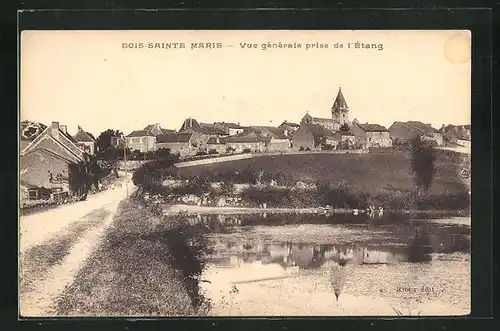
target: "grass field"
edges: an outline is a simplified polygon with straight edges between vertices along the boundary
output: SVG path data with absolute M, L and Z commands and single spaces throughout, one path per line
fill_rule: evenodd
M 179 175 L 195 175 L 201 171 L 220 172 L 240 171 L 249 166 L 255 171 L 263 171 L 273 173 L 280 172 L 297 180 L 326 180 L 338 183 L 345 183 L 354 190 L 375 194 L 384 190 L 400 190 L 409 191 L 414 188 L 408 153 L 400 152 L 393 153 L 343 154 L 314 154 L 294 155 L 262 156 L 251 159 L 239 160 L 206 165 L 178 168 Z M 437 156 L 435 181 L 431 188 L 431 193 L 454 193 L 464 190 L 464 185 L 459 175 L 460 163 L 448 153 L 439 152 Z

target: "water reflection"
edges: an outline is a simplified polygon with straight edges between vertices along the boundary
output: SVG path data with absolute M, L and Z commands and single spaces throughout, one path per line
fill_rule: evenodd
M 211 281 L 210 295 L 217 303 L 217 293 L 233 286 L 248 286 L 245 294 L 231 294 L 242 297 L 247 294 L 256 300 L 264 300 L 261 304 L 266 306 L 276 299 L 271 293 L 279 296 L 279 305 L 284 304 L 282 293 L 288 295 L 287 305 L 304 299 L 305 287 L 314 287 L 312 291 L 318 295 L 329 293 L 333 301 L 345 305 L 359 295 L 363 297 L 388 297 L 391 289 L 421 281 L 437 282 L 436 277 L 442 277 L 442 286 L 448 286 L 449 272 L 456 276 L 458 270 L 463 270 L 462 263 L 457 270 L 441 265 L 426 270 L 426 265 L 433 265 L 435 259 L 441 255 L 470 252 L 470 226 L 455 224 L 444 224 L 437 219 L 431 222 L 406 215 L 386 213 L 378 218 L 371 218 L 366 215 L 202 215 L 189 216 L 184 220 L 207 240 L 203 259 L 206 266 L 203 276 Z M 469 292 L 470 288 L 452 288 L 446 289 L 460 305 L 468 303 L 459 296 Z M 296 287 L 294 277 L 302 277 L 304 282 L 301 289 Z M 332 312 L 333 308 L 321 308 L 320 302 L 328 298 L 318 300 L 317 309 Z M 246 299 L 242 299 L 241 307 L 248 305 L 248 309 L 254 309 Z M 316 291 L 316 284 L 324 281 L 326 287 Z M 437 276 L 433 273 L 435 268 L 441 268 Z M 466 278 L 459 278 L 459 282 L 466 284 Z M 274 292 L 274 286 L 279 286 L 279 292 Z M 399 301 L 397 293 L 392 296 Z M 276 282 L 282 285 L 271 285 Z
M 465 226 L 413 221 L 406 215 L 388 215 L 385 219 L 378 219 L 378 224 L 366 223 L 366 216 L 344 215 L 327 216 L 321 215 L 267 215 L 263 217 L 259 215 L 199 215 L 186 218 L 190 226 L 201 226 L 210 237 L 214 251 L 209 258 L 210 262 L 225 266 L 236 265 L 246 262 L 260 261 L 265 264 L 276 263 L 284 267 L 297 266 L 301 269 L 317 269 L 330 259 L 341 265 L 352 264 L 383 264 L 403 261 L 414 262 L 428 262 L 432 260 L 432 253 L 470 252 L 470 228 Z M 387 240 L 363 236 L 362 241 L 349 244 L 320 244 L 288 241 L 283 243 L 271 240 L 267 242 L 245 235 L 245 231 L 251 232 L 254 227 L 263 225 L 271 227 L 303 224 L 307 232 L 307 224 L 329 224 L 333 226 L 340 224 L 360 232 L 369 233 L 373 230 L 388 232 Z M 239 238 L 233 238 L 232 233 L 240 233 Z

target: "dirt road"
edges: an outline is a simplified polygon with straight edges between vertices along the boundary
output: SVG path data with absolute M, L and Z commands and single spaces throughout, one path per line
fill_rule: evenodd
M 44 316 L 52 315 L 54 301 L 62 292 L 66 286 L 71 284 L 76 273 L 95 247 L 99 244 L 101 237 L 111 223 L 120 201 L 126 198 L 126 189 L 124 185 L 120 188 L 112 189 L 88 197 L 88 200 L 23 217 L 20 220 L 19 257 L 19 305 L 21 317 Z M 129 193 L 135 188 L 129 181 Z

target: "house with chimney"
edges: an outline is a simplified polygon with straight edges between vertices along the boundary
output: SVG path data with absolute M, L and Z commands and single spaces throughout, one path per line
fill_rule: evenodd
M 31 131 L 25 126 L 22 130 L 21 141 L 28 138 L 29 142 L 20 151 L 20 155 L 19 164 L 20 168 L 21 202 L 27 199 L 37 199 L 39 190 L 43 188 L 50 192 L 51 197 L 56 198 L 61 198 L 72 194 L 69 184 L 70 172 L 70 165 L 79 163 L 85 161 L 86 155 L 77 144 L 79 143 L 67 132 L 67 127 L 56 122 L 52 122 L 50 126 L 46 128 L 34 137 L 23 131 Z
M 192 118 L 187 118 L 183 123 L 179 131 L 183 133 L 192 133 L 192 142 L 198 150 L 200 152 L 208 152 L 209 148 L 207 144 L 210 138 L 224 138 L 229 136 L 229 133 L 214 124 L 215 125 L 211 125 L 206 123 L 200 124 L 196 119 Z M 211 140 L 212 143 L 215 140 Z
M 366 123 L 362 124 L 357 120 L 355 119 L 352 124 L 350 131 L 355 135 L 356 144 L 361 146 L 365 148 L 382 147 L 392 147 L 392 142 L 391 138 L 390 133 L 384 126 L 377 124 L 372 124 Z
M 131 149 L 132 151 L 137 150 L 144 153 L 156 150 L 156 136 L 173 133 L 175 132 L 175 130 L 163 129 L 159 123 L 146 126 L 143 130 L 136 130 L 132 132 L 126 136 L 126 141 L 127 147 Z
M 85 152 L 89 154 L 89 155 L 93 155 L 95 154 L 96 146 L 96 139 L 91 133 L 84 131 L 79 125 L 77 133 L 73 136 L 74 140 L 78 143 L 76 145 Z
M 389 128 L 390 136 L 394 143 L 395 144 L 407 143 L 407 142 L 416 137 L 419 137 L 423 140 L 434 141 L 438 147 L 443 145 L 443 135 L 436 129 L 431 126 L 431 124 L 427 124 L 417 121 L 408 121 L 404 122 L 400 121 L 395 121 Z

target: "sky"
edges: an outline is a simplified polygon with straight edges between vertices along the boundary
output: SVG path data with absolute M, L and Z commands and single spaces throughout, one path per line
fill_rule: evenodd
M 40 122 L 49 125 L 53 121 L 67 125 L 69 133 L 76 133 L 78 125 L 96 135 L 107 129 L 118 129 L 126 134 L 154 123 L 160 123 L 163 128 L 179 129 L 185 118 L 191 117 L 201 122 L 225 121 L 251 125 L 278 125 L 285 120 L 298 123 L 307 112 L 316 117 L 331 117 L 330 111 L 340 86 L 350 110 L 349 120 L 356 118 L 362 123 L 376 123 L 388 127 L 395 121 L 418 120 L 440 129 L 442 124 L 470 124 L 471 88 L 470 35 L 468 31 L 258 31 L 125 31 L 23 31 L 21 38 L 20 77 L 20 119 Z M 147 48 L 149 43 L 185 43 L 185 48 Z M 262 44 L 270 43 L 301 44 L 301 47 L 262 49 Z M 222 48 L 191 48 L 192 43 L 222 43 Z M 382 50 L 375 48 L 355 48 L 355 42 L 382 46 Z M 123 48 L 122 43 L 142 43 L 145 47 Z M 258 48 L 246 48 L 243 44 L 253 44 Z

